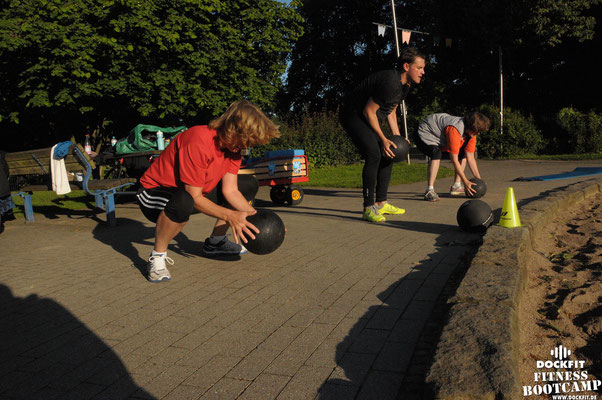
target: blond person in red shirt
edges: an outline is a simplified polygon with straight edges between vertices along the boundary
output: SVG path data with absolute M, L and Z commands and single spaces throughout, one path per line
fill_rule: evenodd
M 205 240 L 202 251 L 207 256 L 243 254 L 246 250 L 238 241 L 246 242 L 242 232 L 252 238 L 259 230 L 245 218 L 257 212 L 249 203 L 248 198 L 256 195 L 256 186 L 248 185 L 244 179 L 249 176 L 237 175 L 241 164 L 241 150 L 269 142 L 272 138 L 279 137 L 279 127 L 269 120 L 256 106 L 245 100 L 232 103 L 225 113 L 205 126 L 194 126 L 179 134 L 153 163 L 140 179 L 141 188 L 137 194 L 139 206 L 146 217 L 156 223 L 154 248 L 149 259 L 148 278 L 152 283 L 172 280 L 165 263 L 173 264 L 173 260 L 167 256 L 168 243 L 182 230 L 192 213 L 201 213 L 217 218 L 211 237 Z M 229 241 L 226 236 L 228 228 L 232 229 L 234 242 Z M 255 191 L 250 195 L 244 192 Z
M 490 127 L 490 119 L 479 112 L 473 111 L 462 117 L 458 117 L 443 113 L 432 114 L 426 117 L 419 127 L 413 138 L 417 148 L 429 158 L 429 163 L 427 181 L 427 188 L 423 199 L 433 202 L 439 201 L 439 197 L 433 188 L 435 182 L 443 152 L 449 152 L 455 171 L 454 183 L 450 189 L 450 196 L 464 195 L 466 191 L 470 194 L 474 194 L 473 183 L 469 181 L 464 172 L 466 165 L 468 165 L 474 177 L 481 179 L 474 153 L 476 149 L 477 136 L 481 133 L 488 131 Z

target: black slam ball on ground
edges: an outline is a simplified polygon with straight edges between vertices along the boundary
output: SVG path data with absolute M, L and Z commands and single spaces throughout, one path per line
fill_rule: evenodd
M 399 135 L 393 135 L 391 140 L 394 142 L 397 148 L 390 147 L 394 154 L 394 158 L 392 159 L 394 162 L 398 162 L 406 160 L 409 152 L 409 144 L 404 138 Z
M 283 222 L 277 214 L 269 210 L 257 210 L 256 214 L 247 217 L 247 220 L 257 227 L 261 231 L 258 234 L 253 231 L 256 239 L 251 239 L 245 235 L 248 241 L 247 243 L 242 243 L 250 252 L 261 255 L 268 254 L 276 250 L 282 243 L 284 241 L 286 230 Z
M 487 187 L 485 183 L 482 179 L 475 178 L 471 178 L 469 181 L 474 183 L 476 184 L 471 187 L 477 192 L 472 195 L 468 195 L 468 191 L 465 192 L 467 197 L 472 198 L 478 198 L 482 197 L 486 194 L 487 190 Z
M 494 218 L 491 208 L 488 204 L 480 200 L 468 200 L 461 205 L 457 213 L 457 220 L 458 224 L 463 231 L 475 233 L 484 233 L 492 223 Z

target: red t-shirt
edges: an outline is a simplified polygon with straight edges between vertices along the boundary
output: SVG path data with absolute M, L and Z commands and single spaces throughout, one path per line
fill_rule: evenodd
M 216 131 L 206 126 L 194 126 L 176 136 L 161 154 L 151 165 L 141 178 L 139 183 L 146 189 L 157 187 L 181 187 L 185 184 L 202 188 L 205 195 L 215 188 L 226 173 L 237 174 L 241 164 L 241 153 L 233 153 L 227 150 L 221 150 L 218 146 Z
M 456 128 L 450 125 L 445 128 L 446 142 L 446 146 L 442 150 L 450 153 L 451 154 L 459 154 L 461 148 L 465 141 Z M 470 153 L 474 153 L 476 148 L 476 136 L 474 136 L 469 139 L 465 149 L 465 151 Z

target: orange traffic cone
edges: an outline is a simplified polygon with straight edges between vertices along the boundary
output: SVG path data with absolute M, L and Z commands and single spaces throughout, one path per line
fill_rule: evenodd
M 523 226 L 521 224 L 513 189 L 511 186 L 507 190 L 503 206 L 502 211 L 498 225 L 504 227 L 511 228 Z

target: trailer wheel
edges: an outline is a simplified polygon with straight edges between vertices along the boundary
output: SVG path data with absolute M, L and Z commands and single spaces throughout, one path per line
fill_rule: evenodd
M 272 202 L 278 205 L 280 205 L 285 204 L 286 200 L 286 188 L 282 185 L 276 185 L 271 188 L 270 193 L 270 198 Z
M 292 185 L 286 189 L 286 202 L 290 205 L 296 205 L 301 203 L 303 199 L 304 195 L 302 188 L 300 186 Z

